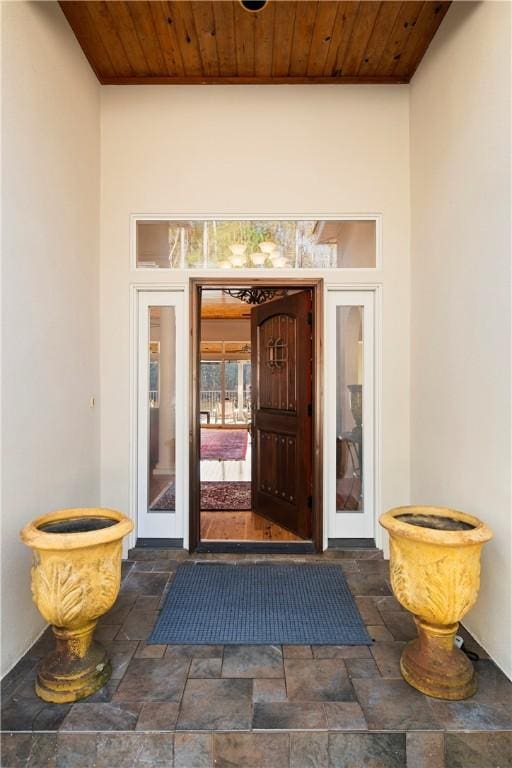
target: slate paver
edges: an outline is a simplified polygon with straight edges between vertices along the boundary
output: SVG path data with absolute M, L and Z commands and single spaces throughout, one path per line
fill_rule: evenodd
M 439 730 L 442 726 L 431 707 L 429 699 L 402 680 L 375 678 L 355 678 L 353 682 L 357 697 L 369 726 L 370 730 L 392 730 L 405 731 L 410 729 L 415 730 Z
M 446 733 L 445 738 L 445 765 L 449 768 L 512 768 L 512 731 L 498 733 Z
M 406 768 L 406 757 L 405 734 L 395 733 L 390 734 L 376 733 L 331 733 L 329 737 L 329 768 L 355 768 L 355 766 L 367 768 Z
M 444 751 L 444 732 L 439 732 L 409 731 L 406 737 L 406 749 L 407 765 L 413 768 L 445 768 Z
M 174 768 L 207 768 L 212 768 L 213 762 L 213 736 L 209 733 L 176 733 L 174 745 Z
M 285 667 L 287 694 L 290 701 L 349 701 L 355 699 L 354 691 L 342 659 L 322 659 L 306 660 L 286 659 L 284 663 Z
M 133 703 L 126 704 L 118 703 L 79 703 L 74 703 L 60 726 L 60 731 L 125 731 L 134 730 L 140 713 L 141 705 Z
M 235 734 L 227 733 L 225 734 L 214 734 L 213 741 L 214 764 L 216 768 L 233 768 L 238 765 L 244 768 L 273 768 L 289 766 L 290 744 L 289 735 L 284 733 L 276 734 L 253 733 Z
M 189 667 L 188 659 L 180 662 L 173 659 L 162 658 L 164 659 L 132 659 L 122 680 L 113 698 L 117 702 L 152 702 L 163 701 L 180 702 L 185 684 Z
M 247 730 L 251 728 L 252 712 L 252 681 L 247 679 L 189 679 L 186 684 L 177 725 L 177 730 Z
M 290 734 L 290 768 L 329 768 L 328 743 L 328 737 L 327 733 L 318 733 L 308 732 L 306 733 L 294 733 Z
M 305 703 L 280 702 L 276 703 L 254 703 L 252 726 L 253 730 L 326 730 L 327 724 L 324 709 L 320 703 Z
M 281 646 L 267 645 L 234 645 L 225 647 L 222 668 L 222 677 L 227 678 L 278 678 L 284 676 L 283 663 L 283 655 Z

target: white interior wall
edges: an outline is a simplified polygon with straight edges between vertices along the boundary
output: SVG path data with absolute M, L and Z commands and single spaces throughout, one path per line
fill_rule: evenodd
M 494 539 L 484 548 L 480 597 L 476 606 L 468 615 L 464 623 L 510 677 L 512 673 L 511 470 L 511 396 L 510 125 L 510 4 L 497 2 L 470 3 L 454 2 L 411 84 L 412 294 L 411 467 L 411 501 L 461 508 L 484 519 L 494 531 Z
M 352 270 L 325 275 L 332 284 L 383 283 L 382 334 L 382 508 L 409 502 L 409 217 L 409 111 L 407 87 L 255 86 L 133 87 L 102 88 L 101 345 L 101 382 L 102 504 L 130 511 L 130 284 L 186 285 L 187 275 L 178 271 L 131 271 L 129 214 L 193 215 L 283 215 L 382 213 L 383 217 L 383 269 L 375 272 Z
M 2 3 L 2 113 L 3 194 L 2 199 L 2 364 L 3 378 L 2 417 L 3 440 L 2 463 L 2 674 L 8 670 L 30 646 L 45 624 L 30 599 L 30 551 L 19 541 L 19 530 L 31 519 L 55 508 L 99 504 L 99 414 L 88 406 L 90 397 L 99 393 L 98 294 L 99 182 L 99 87 L 57 3 L 8 3 Z

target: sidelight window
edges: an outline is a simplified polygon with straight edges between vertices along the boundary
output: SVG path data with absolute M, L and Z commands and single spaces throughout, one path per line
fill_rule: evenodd
M 336 312 L 337 373 L 336 414 L 336 512 L 355 511 L 362 511 L 364 506 L 363 497 L 363 372 L 363 325 L 364 319 L 363 308 L 359 306 L 338 306 Z
M 326 394 L 327 412 L 333 414 L 326 425 L 329 449 L 327 498 L 331 512 L 329 523 L 329 539 L 360 539 L 371 544 L 375 535 L 374 515 L 376 486 L 375 477 L 376 448 L 374 419 L 375 415 L 375 331 L 374 291 L 331 290 L 328 297 L 327 320 L 331 354 L 327 362 L 326 379 Z

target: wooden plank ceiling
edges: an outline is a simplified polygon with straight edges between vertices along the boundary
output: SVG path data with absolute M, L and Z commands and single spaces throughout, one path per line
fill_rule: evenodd
M 238 1 L 180 2 L 122 2 L 79 1 L 60 1 L 63 11 L 100 82 L 104 84 L 187 84 L 222 83 L 230 84 L 333 83 L 405 83 L 409 82 L 448 9 L 450 2 L 393 2 L 355 2 L 270 0 L 262 10 L 251 14 Z

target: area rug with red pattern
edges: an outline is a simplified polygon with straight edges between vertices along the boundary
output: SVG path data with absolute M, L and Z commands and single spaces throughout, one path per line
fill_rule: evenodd
M 233 481 L 229 482 L 211 481 L 203 481 L 201 484 L 201 510 L 233 510 L 238 511 L 247 510 L 251 510 L 251 481 Z
M 216 481 L 202 481 L 201 486 L 201 509 L 207 511 L 238 511 L 251 510 L 251 481 L 220 482 Z M 173 481 L 160 493 L 150 506 L 151 511 L 173 511 L 175 507 L 175 486 Z
M 248 433 L 246 429 L 201 429 L 201 460 L 244 460 L 247 452 L 248 438 Z

